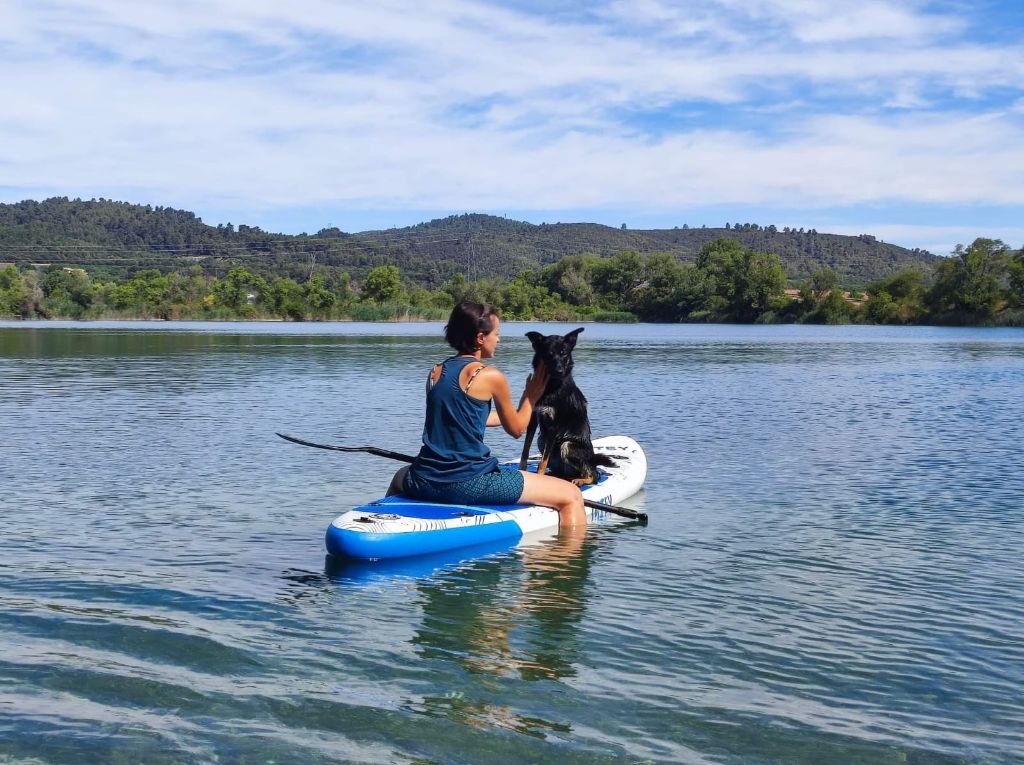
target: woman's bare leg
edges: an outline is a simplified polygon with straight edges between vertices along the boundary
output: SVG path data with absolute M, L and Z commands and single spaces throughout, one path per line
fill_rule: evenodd
M 386 493 L 387 496 L 390 496 L 401 493 L 402 484 L 409 467 L 405 465 L 396 472 Z
M 524 489 L 519 501 L 526 504 L 533 504 L 552 507 L 559 512 L 559 525 L 567 527 L 576 526 L 586 526 L 587 520 L 582 494 L 579 487 L 570 482 L 553 476 L 541 475 L 526 471 L 521 471 L 524 476 Z

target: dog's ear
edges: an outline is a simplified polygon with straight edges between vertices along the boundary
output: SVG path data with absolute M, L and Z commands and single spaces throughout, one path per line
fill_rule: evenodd
M 579 334 L 584 331 L 584 327 L 580 327 L 568 333 L 564 337 L 565 341 L 570 349 L 574 348 Z
M 526 335 L 534 348 L 537 348 L 539 343 L 543 340 L 544 336 L 540 333 L 535 331 L 531 331 L 526 333 Z

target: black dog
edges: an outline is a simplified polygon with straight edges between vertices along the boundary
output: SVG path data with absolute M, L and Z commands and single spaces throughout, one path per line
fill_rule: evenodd
M 594 453 L 586 399 L 572 378 L 573 360 L 571 355 L 582 327 L 563 336 L 555 335 L 544 336 L 537 332 L 526 333 L 534 348 L 533 368 L 543 363 L 548 373 L 548 381 L 544 392 L 538 401 L 526 433 L 520 468 L 525 469 L 532 441 L 539 423 L 540 432 L 538 444 L 543 456 L 537 473 L 542 474 L 550 467 L 551 474 L 581 485 L 595 483 L 598 479 L 597 466 L 614 466 L 615 462 L 609 457 Z

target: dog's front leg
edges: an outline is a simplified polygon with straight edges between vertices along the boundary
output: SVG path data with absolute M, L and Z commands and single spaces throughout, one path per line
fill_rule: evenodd
M 525 440 L 519 465 L 519 470 L 526 470 L 531 446 L 533 441 L 538 424 L 538 416 L 535 410 L 531 416 L 525 436 Z
M 540 462 L 537 469 L 537 475 L 545 475 L 547 472 L 548 464 L 554 450 L 554 439 L 551 439 L 546 445 Z

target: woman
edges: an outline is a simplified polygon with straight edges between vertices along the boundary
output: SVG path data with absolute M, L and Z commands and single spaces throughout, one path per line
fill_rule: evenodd
M 493 357 L 500 341 L 500 320 L 494 307 L 464 300 L 454 307 L 445 330 L 445 339 L 458 353 L 435 366 L 428 377 L 426 414 L 422 447 L 414 463 L 396 473 L 388 492 L 438 502 L 503 505 L 521 503 L 553 507 L 558 511 L 560 526 L 579 526 L 587 524 L 581 490 L 570 482 L 555 477 L 517 470 L 501 469 L 483 441 L 485 427 L 501 425 L 514 439 L 522 436 L 530 422 L 534 406 L 546 387 L 547 373 L 542 367 L 528 378 L 519 406 L 513 406 L 507 377 L 497 369 L 482 362 Z

